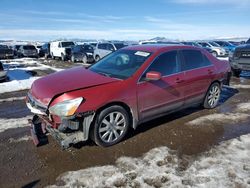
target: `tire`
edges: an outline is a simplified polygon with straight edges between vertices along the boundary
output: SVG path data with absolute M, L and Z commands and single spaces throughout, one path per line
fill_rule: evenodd
M 218 53 L 215 51 L 213 51 L 212 54 L 214 57 L 218 57 Z
M 71 59 L 71 60 L 74 64 L 75 61 L 75 58 L 72 54 Z
M 221 88 L 219 83 L 215 82 L 217 83 L 213 83 L 209 88 L 206 94 L 206 96 L 203 103 L 203 107 L 207 109 L 211 109 L 216 107 L 218 105 L 220 97 L 221 92 Z
M 100 59 L 100 56 L 98 55 L 95 56 L 95 60 L 97 63 Z
M 118 143 L 124 138 L 128 131 L 129 127 L 129 123 L 130 121 L 128 113 L 123 107 L 115 105 L 107 108 L 101 111 L 97 116 L 95 121 L 94 126 L 91 131 L 91 136 L 93 141 L 98 145 L 104 147 L 108 147 L 114 145 Z
M 238 77 L 240 77 L 241 71 L 242 70 L 237 69 L 233 69 L 232 67 L 232 70 L 233 76 Z
M 67 60 L 66 59 L 64 54 L 61 54 L 61 60 L 63 61 Z
M 83 64 L 87 64 L 88 60 L 87 59 L 87 55 L 84 55 L 82 58 L 82 62 Z

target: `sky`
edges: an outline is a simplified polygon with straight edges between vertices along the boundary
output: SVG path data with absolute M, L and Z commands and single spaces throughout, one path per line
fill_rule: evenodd
M 29 40 L 38 40 L 43 41 L 61 38 L 96 39 L 119 40 L 139 40 L 148 39 L 156 37 L 165 37 L 170 39 L 189 40 L 232 37 L 250 37 L 250 0 L 70 0 L 0 0 L 0 39 Z

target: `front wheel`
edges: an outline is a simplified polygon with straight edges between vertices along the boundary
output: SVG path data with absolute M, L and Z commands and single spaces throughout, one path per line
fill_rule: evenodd
M 218 56 L 218 53 L 215 51 L 213 51 L 212 54 L 215 58 L 216 57 Z
M 214 108 L 218 105 L 220 97 L 221 92 L 221 88 L 219 83 L 213 83 L 209 88 L 208 90 L 203 104 L 204 108 L 210 109 Z
M 129 127 L 129 117 L 128 113 L 125 109 L 120 106 L 112 106 L 105 109 L 98 114 L 93 128 L 92 131 L 92 138 L 95 143 L 100 146 L 106 147 L 111 146 L 118 143 L 119 142 L 123 139 L 128 131 Z

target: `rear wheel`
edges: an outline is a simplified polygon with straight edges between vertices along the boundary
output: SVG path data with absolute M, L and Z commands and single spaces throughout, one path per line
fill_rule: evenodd
M 209 88 L 208 90 L 203 104 L 204 108 L 210 109 L 214 108 L 218 105 L 220 97 L 221 92 L 221 88 L 219 83 L 213 83 Z
M 85 54 L 82 58 L 83 65 L 84 64 L 88 63 L 87 62 L 87 56 Z
M 71 59 L 71 60 L 74 64 L 75 61 L 75 58 L 72 54 Z
M 128 113 L 123 107 L 119 106 L 112 106 L 105 109 L 98 114 L 93 128 L 92 131 L 92 138 L 95 143 L 100 146 L 106 147 L 111 146 L 118 143 L 119 142 L 123 139 L 128 131 L 129 127 L 129 117 Z
M 100 59 L 100 56 L 98 55 L 96 55 L 95 60 L 97 63 Z
M 240 77 L 241 71 L 242 70 L 237 69 L 233 69 L 232 67 L 233 76 L 238 77 Z
M 64 61 L 66 60 L 65 56 L 62 52 L 61 56 L 61 60 Z

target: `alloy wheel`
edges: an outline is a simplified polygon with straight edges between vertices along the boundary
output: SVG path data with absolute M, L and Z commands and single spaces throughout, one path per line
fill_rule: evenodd
M 98 133 L 101 140 L 106 143 L 110 143 L 115 141 L 121 137 L 122 137 L 124 132 L 127 125 L 126 124 L 125 116 L 120 112 L 116 111 L 118 112 L 112 112 L 103 118 L 99 127 Z

